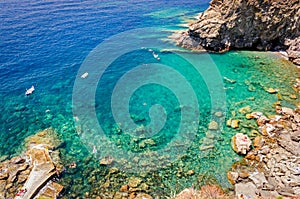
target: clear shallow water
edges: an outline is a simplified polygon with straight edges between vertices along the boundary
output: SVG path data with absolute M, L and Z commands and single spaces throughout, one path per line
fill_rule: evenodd
M 193 54 L 192 59 L 208 69 L 216 65 L 222 77 L 236 80 L 234 84 L 224 80 L 223 85 L 218 85 L 215 90 L 224 87 L 226 99 L 213 94 L 215 89 L 206 84 L 205 79 L 213 80 L 219 78 L 205 69 L 202 78 L 190 64 L 172 52 L 166 52 L 155 46 L 161 60 L 156 61 L 147 49 L 140 49 L 124 55 L 112 63 L 98 84 L 95 100 L 95 108 L 98 121 L 102 126 L 108 141 L 93 136 L 98 135 L 89 116 L 78 116 L 79 122 L 75 122 L 72 107 L 72 98 L 73 86 L 80 66 L 89 52 L 106 39 L 113 35 L 130 29 L 154 26 L 170 30 L 179 29 L 180 19 L 191 16 L 209 6 L 206 2 L 198 2 L 189 1 L 174 3 L 153 0 L 149 2 L 137 1 L 109 1 L 104 3 L 99 1 L 21 1 L 11 1 L 1 2 L 0 27 L 0 101 L 0 132 L 1 136 L 0 153 L 3 158 L 15 155 L 21 151 L 23 139 L 39 130 L 50 127 L 55 128 L 65 142 L 62 152 L 62 159 L 66 165 L 75 160 L 78 165 L 77 169 L 65 171 L 60 183 L 67 187 L 63 198 L 69 198 L 89 192 L 94 194 L 115 192 L 122 185 L 127 183 L 128 177 L 133 175 L 140 176 L 149 187 L 149 192 L 153 195 L 164 196 L 179 192 L 183 188 L 194 185 L 196 187 L 206 182 L 216 182 L 225 187 L 230 187 L 226 178 L 226 172 L 238 157 L 230 148 L 230 138 L 237 132 L 244 132 L 250 134 L 251 128 L 245 126 L 254 125 L 251 121 L 242 121 L 241 129 L 233 130 L 226 127 L 224 121 L 229 118 L 244 119 L 243 115 L 236 111 L 240 108 L 250 104 L 252 111 L 262 111 L 268 114 L 274 114 L 272 104 L 277 100 L 277 96 L 269 94 L 264 90 L 270 87 L 278 89 L 284 98 L 283 105 L 293 106 L 296 100 L 290 99 L 289 95 L 294 93 L 290 86 L 299 74 L 290 63 L 273 54 L 252 52 L 232 52 L 220 55 L 214 54 L 209 56 Z M 112 90 L 121 76 L 135 67 L 146 63 L 165 64 L 179 72 L 192 87 L 199 103 L 199 125 L 191 140 L 177 134 L 181 113 L 186 108 L 181 106 L 171 89 L 154 84 L 141 87 L 129 98 L 130 117 L 140 126 L 146 126 L 152 122 L 149 112 L 151 105 L 159 104 L 163 107 L 167 118 L 166 124 L 160 133 L 150 137 L 145 137 L 145 133 L 135 129 L 125 129 L 126 124 L 118 124 L 113 120 L 110 102 Z M 116 159 L 116 166 L 120 169 L 119 173 L 109 175 L 109 168 L 99 165 L 99 159 L 105 154 L 109 154 L 113 145 L 125 151 L 130 151 L 137 155 L 142 154 L 138 159 L 122 158 Z M 172 79 L 172 73 L 164 73 L 164 70 L 152 70 L 153 77 L 141 75 L 141 79 L 152 78 Z M 98 142 L 88 145 L 81 142 L 80 132 L 87 132 Z M 220 131 L 207 133 L 207 124 L 212 120 L 219 122 Z M 160 150 L 177 137 L 179 142 L 172 142 L 173 151 L 159 154 Z M 88 151 L 94 144 L 101 153 L 96 159 Z M 25 97 L 24 93 L 33 84 L 36 88 L 35 94 Z M 212 99 L 222 107 L 226 104 L 226 108 L 218 110 L 212 109 Z M 133 173 L 132 169 L 155 169 L 149 173 L 143 172 Z M 226 117 L 220 118 L 214 116 L 214 111 L 223 111 Z M 169 34 L 163 30 L 158 38 L 164 38 Z M 202 150 L 201 146 L 213 146 L 212 150 Z M 177 85 L 180 91 L 184 86 L 174 81 L 172 85 Z M 160 115 L 157 121 L 163 121 L 165 115 Z M 194 170 L 196 174 L 188 175 L 188 170 Z M 194 131 L 189 126 L 187 122 L 186 131 Z M 214 139 L 206 138 L 213 133 Z M 185 110 L 190 113 L 188 105 Z M 144 142 L 151 137 L 152 141 Z M 106 185 L 109 178 L 110 186 Z

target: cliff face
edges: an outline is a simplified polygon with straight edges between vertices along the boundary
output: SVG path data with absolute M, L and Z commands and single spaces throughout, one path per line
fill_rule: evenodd
M 212 0 L 208 9 L 199 15 L 199 20 L 191 25 L 187 31 L 182 33 L 181 36 L 176 38 L 178 45 L 187 48 L 200 50 L 203 49 L 220 52 L 232 49 L 246 49 L 269 50 L 278 50 L 282 49 L 287 51 L 291 60 L 300 65 L 300 0 L 291 0 L 287 1 L 277 0 Z

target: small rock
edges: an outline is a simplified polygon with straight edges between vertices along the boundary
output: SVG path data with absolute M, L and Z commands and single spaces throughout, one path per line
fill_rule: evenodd
M 25 162 L 26 160 L 23 158 L 19 156 L 12 158 L 10 161 L 15 164 L 20 164 Z
M 104 157 L 104 158 L 100 160 L 100 165 L 110 165 L 114 162 L 114 158 L 110 156 L 108 156 Z
M 122 185 L 120 189 L 120 192 L 128 192 L 129 188 L 129 186 L 127 185 Z
M 291 139 L 294 141 L 299 142 L 300 140 L 300 130 L 292 132 L 291 133 Z
M 138 193 L 134 199 L 153 199 L 152 196 L 149 195 L 145 193 Z
M 246 106 L 244 107 L 243 107 L 239 109 L 239 113 L 243 114 L 244 115 L 251 112 L 251 107 L 250 106 Z
M 189 175 L 190 176 L 195 174 L 195 171 L 194 170 L 191 170 L 187 171 L 186 175 Z
M 149 185 L 145 183 L 142 183 L 140 186 L 141 190 L 143 191 L 147 191 L 149 189 Z
M 239 127 L 239 120 L 232 120 L 231 122 L 231 126 L 230 124 L 231 128 L 233 128 L 235 129 Z
M 263 187 L 264 183 L 268 183 L 268 182 L 265 177 L 265 175 L 261 172 L 255 172 L 251 174 L 249 178 L 250 179 L 253 181 L 256 186 L 256 187 L 261 188 Z
M 260 126 L 264 125 L 265 123 L 269 121 L 269 119 L 265 116 L 264 115 L 260 116 L 257 120 L 257 124 Z
M 237 197 L 240 198 L 244 198 L 244 196 L 247 196 L 247 198 L 257 198 L 256 194 L 257 190 L 256 186 L 251 182 L 247 182 L 249 183 L 239 183 L 235 184 L 235 192 Z
M 293 94 L 289 96 L 291 99 L 297 99 L 297 96 L 294 94 Z
M 210 145 L 206 146 L 202 145 L 198 148 L 202 151 L 203 151 L 214 148 L 214 145 Z
M 282 95 L 279 93 L 277 93 L 277 98 L 279 101 L 283 100 Z
M 140 178 L 132 176 L 133 177 L 130 177 L 128 182 L 128 186 L 132 188 L 135 188 L 139 186 L 143 180 Z
M 240 133 L 237 133 L 236 135 L 232 137 L 231 144 L 232 147 L 235 152 L 242 154 L 246 154 L 250 149 L 250 147 L 252 143 L 248 136 L 244 134 Z
M 7 190 L 11 188 L 12 186 L 13 188 L 13 183 L 10 183 L 6 185 L 5 188 Z
M 187 189 L 187 188 L 185 189 L 178 194 L 174 199 L 191 199 L 195 197 L 197 195 L 199 195 L 199 192 L 196 190 L 192 188 Z
M 0 180 L 7 179 L 9 176 L 7 172 L 5 172 L 1 171 L 0 176 Z
M 219 126 L 217 122 L 215 121 L 211 121 L 208 126 L 209 130 L 218 130 L 219 128 Z
M 116 199 L 122 199 L 123 198 L 123 194 L 120 192 L 116 192 L 113 198 Z
M 115 167 L 111 167 L 113 168 L 110 168 L 109 172 L 110 174 L 114 174 L 119 172 L 119 169 Z
M 268 88 L 266 91 L 271 94 L 274 94 L 278 92 L 278 91 L 273 88 Z
M 226 121 L 226 126 L 231 127 L 232 119 L 230 119 Z
M 254 144 L 253 142 L 254 147 L 259 148 L 261 148 L 264 144 L 264 140 L 262 136 L 257 136 L 254 140 Z
M 278 198 L 280 195 L 279 196 L 278 192 L 274 191 L 268 191 L 260 190 L 260 194 L 262 198 Z
M 215 135 L 211 132 L 209 131 L 204 134 L 206 134 L 206 138 L 210 139 L 214 139 L 215 137 Z
M 255 117 L 251 114 L 246 114 L 246 119 L 253 119 Z
M 236 172 L 232 172 L 231 171 L 227 172 L 227 177 L 230 183 L 233 185 L 235 184 L 239 176 L 240 175 Z
M 292 115 L 290 116 L 294 115 L 294 113 L 293 109 L 285 107 L 282 107 L 282 113 L 288 115 Z
M 223 115 L 223 113 L 221 112 L 215 112 L 215 114 L 214 115 L 218 117 L 222 117 Z

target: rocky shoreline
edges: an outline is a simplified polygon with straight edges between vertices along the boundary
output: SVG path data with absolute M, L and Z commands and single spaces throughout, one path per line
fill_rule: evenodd
M 235 187 L 235 193 L 238 198 L 276 198 L 280 197 L 299 198 L 300 194 L 300 113 L 300 109 L 298 108 L 294 110 L 290 108 L 277 106 L 276 109 L 278 115 L 275 115 L 269 118 L 261 113 L 256 112 L 246 115 L 248 119 L 256 119 L 259 129 L 260 134 L 255 139 L 253 144 L 254 148 L 249 152 L 247 154 L 243 161 L 235 163 L 232 167 L 231 171 L 228 172 L 228 179 Z
M 60 160 L 58 148 L 61 142 L 56 133 L 53 129 L 49 128 L 25 139 L 25 152 L 18 156 L 0 163 L 0 199 L 8 199 L 13 198 L 18 199 L 39 198 L 48 199 L 57 198 L 64 187 L 56 182 L 55 181 L 55 177 L 59 176 L 63 169 L 63 167 Z
M 290 60 L 295 64 L 300 65 L 300 22 L 299 18 L 300 12 L 300 0 L 283 1 L 231 0 L 212 0 L 208 9 L 200 14 L 197 21 L 189 25 L 188 30 L 176 33 L 172 37 L 179 46 L 190 49 L 200 51 L 224 52 L 233 49 L 248 49 L 270 51 L 277 51 L 281 50 L 286 51 Z
M 283 51 L 285 56 L 296 65 L 300 65 L 300 22 L 299 18 L 300 12 L 300 0 L 287 1 L 225 0 L 212 0 L 208 9 L 199 15 L 197 21 L 190 24 L 188 30 L 175 33 L 170 37 L 177 42 L 178 46 L 196 51 L 224 52 L 233 49 L 247 49 L 269 51 Z M 227 175 L 229 181 L 234 186 L 235 196 L 222 195 L 214 196 L 217 198 L 300 198 L 300 111 L 299 104 L 295 110 L 285 107 L 281 107 L 280 101 L 275 102 L 277 115 L 267 117 L 263 113 L 257 112 L 245 115 L 246 120 L 256 119 L 259 134 L 252 142 L 247 135 L 239 133 L 232 138 L 232 149 L 238 153 L 246 155 L 241 162 L 235 163 Z M 201 198 L 201 193 L 193 189 L 186 189 L 174 198 Z M 300 81 L 298 78 L 293 89 L 299 93 Z

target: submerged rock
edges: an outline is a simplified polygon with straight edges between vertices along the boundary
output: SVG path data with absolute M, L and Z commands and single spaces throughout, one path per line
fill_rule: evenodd
M 114 160 L 114 158 L 110 156 L 107 156 L 103 158 L 100 160 L 100 165 L 109 165 L 113 164 Z
M 135 188 L 139 186 L 143 180 L 140 178 L 133 176 L 134 177 L 130 177 L 128 182 L 128 186 L 132 188 Z
M 274 94 L 278 92 L 276 89 L 272 88 L 270 88 L 266 89 L 267 92 L 271 94 Z
M 211 130 L 218 130 L 219 128 L 219 126 L 217 122 L 215 121 L 211 121 L 208 126 L 208 129 Z

